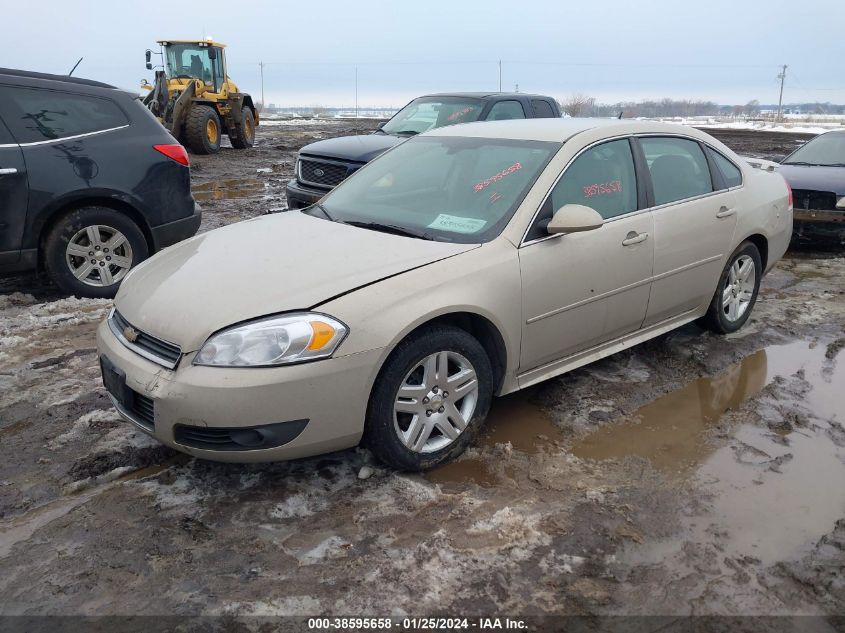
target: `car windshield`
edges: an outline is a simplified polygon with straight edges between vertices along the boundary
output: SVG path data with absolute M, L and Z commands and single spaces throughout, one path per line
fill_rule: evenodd
M 197 78 L 208 84 L 213 84 L 215 70 L 220 76 L 217 60 L 211 60 L 209 53 L 211 47 L 194 44 L 170 44 L 165 47 L 165 52 L 168 76 L 173 77 Z
M 560 143 L 482 138 L 424 136 L 409 140 L 367 165 L 324 197 L 316 210 L 308 212 L 317 215 L 317 210 L 335 221 L 363 225 L 376 230 L 409 234 L 441 241 L 476 243 L 488 241 L 500 233 L 550 158 L 560 147 Z
M 824 166 L 845 166 L 845 133 L 835 132 L 822 134 L 811 140 L 794 152 L 784 160 L 782 164 L 804 164 Z
M 400 111 L 381 128 L 385 133 L 401 135 L 406 134 L 410 135 L 417 134 L 439 127 L 461 123 L 477 121 L 482 109 L 482 103 L 479 99 L 448 97 L 423 97 L 414 100 Z

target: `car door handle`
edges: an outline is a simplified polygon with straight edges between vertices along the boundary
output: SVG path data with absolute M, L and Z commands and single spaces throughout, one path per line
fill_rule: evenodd
M 632 231 L 627 234 L 626 238 L 622 242 L 622 246 L 627 246 L 636 244 L 644 242 L 648 237 L 649 234 L 647 232 L 639 233 Z
M 735 214 L 736 210 L 733 208 L 729 208 L 723 205 L 716 214 L 716 218 L 724 218 L 729 217 Z
M 0 176 L 3 175 L 8 175 L 15 174 L 19 171 L 15 168 L 0 168 Z

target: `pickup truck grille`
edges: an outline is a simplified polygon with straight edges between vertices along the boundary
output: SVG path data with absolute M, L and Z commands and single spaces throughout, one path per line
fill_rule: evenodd
M 349 172 L 348 165 L 342 164 L 320 161 L 303 158 L 299 160 L 299 179 L 302 183 L 307 184 L 330 188 L 336 186 L 346 178 Z
M 811 190 L 793 189 L 793 201 L 795 209 L 818 210 L 833 210 L 836 208 L 837 198 L 836 193 Z

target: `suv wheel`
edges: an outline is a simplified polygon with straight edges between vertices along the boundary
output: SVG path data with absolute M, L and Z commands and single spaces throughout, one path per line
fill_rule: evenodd
M 432 327 L 419 332 L 401 342 L 393 352 L 379 374 L 369 403 L 364 442 L 384 463 L 401 470 L 418 471 L 436 466 L 455 457 L 464 451 L 485 419 L 490 405 L 493 388 L 490 362 L 481 344 L 466 331 L 452 327 Z
M 251 108 L 244 106 L 242 110 L 241 127 L 236 129 L 234 133 L 230 135 L 230 140 L 233 147 L 237 149 L 245 149 L 253 146 L 255 138 L 255 120 Z
M 189 111 L 185 123 L 185 143 L 193 154 L 214 154 L 219 152 L 222 134 L 220 120 L 218 114 L 211 106 L 194 104 Z
M 65 292 L 78 296 L 97 298 L 113 298 L 120 283 L 131 268 L 148 256 L 147 242 L 140 228 L 128 217 L 112 209 L 100 207 L 86 207 L 74 211 L 61 218 L 50 230 L 44 244 L 44 259 L 48 273 L 56 285 Z
M 721 277 L 707 313 L 701 320 L 702 326 L 715 332 L 724 334 L 738 331 L 749 318 L 757 297 L 762 274 L 762 261 L 757 247 L 752 242 L 743 242 L 729 258 Z

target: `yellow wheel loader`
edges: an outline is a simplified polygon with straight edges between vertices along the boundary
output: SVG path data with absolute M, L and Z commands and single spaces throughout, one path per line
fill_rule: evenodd
M 161 70 L 156 70 L 154 85 L 144 82 L 142 86 L 150 91 L 142 101 L 177 140 L 195 154 L 211 154 L 219 152 L 222 135 L 226 134 L 234 148 L 241 149 L 253 146 L 259 116 L 251 96 L 241 92 L 228 76 L 224 53 L 225 46 L 209 38 L 205 40 L 160 40 L 162 61 Z M 152 70 L 152 51 L 146 50 L 146 68 Z

